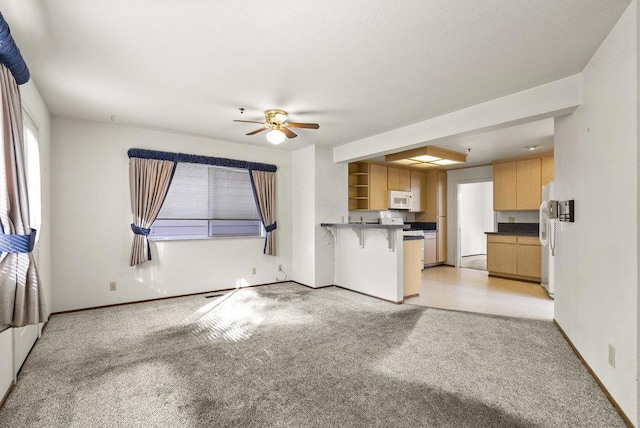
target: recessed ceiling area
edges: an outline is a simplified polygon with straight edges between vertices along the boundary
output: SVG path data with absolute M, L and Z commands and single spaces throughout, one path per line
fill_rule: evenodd
M 0 0 L 0 8 L 32 73 L 33 79 L 53 115 L 165 130 L 243 144 L 268 145 L 264 135 L 249 135 L 252 125 L 234 123 L 233 119 L 262 120 L 266 109 L 287 110 L 291 121 L 319 123 L 319 130 L 301 130 L 297 138 L 284 141 L 277 149 L 296 150 L 312 144 L 337 146 L 580 73 L 627 6 L 630 0 L 485 0 L 477 3 L 466 0 L 405 1 L 401 7 L 393 1 L 279 0 L 242 2 L 145 0 Z M 485 161 L 491 141 L 472 148 L 468 163 Z M 467 150 L 470 141 L 446 140 L 446 148 Z

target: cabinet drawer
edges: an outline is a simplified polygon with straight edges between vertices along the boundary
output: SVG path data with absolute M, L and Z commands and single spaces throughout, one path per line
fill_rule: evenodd
M 538 237 L 530 236 L 532 237 L 526 236 L 518 236 L 517 239 L 517 243 L 521 245 L 534 245 L 539 246 L 541 245 Z
M 512 235 L 487 235 L 487 242 L 490 243 L 498 243 L 515 244 L 519 241 L 517 241 L 517 237 Z

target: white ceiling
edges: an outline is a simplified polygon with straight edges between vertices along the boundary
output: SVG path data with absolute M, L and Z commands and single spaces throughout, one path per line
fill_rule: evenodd
M 581 72 L 628 4 L 630 0 L 408 0 L 401 2 L 389 0 L 256 0 L 252 1 L 212 0 L 0 0 L 0 8 L 28 64 L 34 79 L 52 114 L 109 122 L 114 114 L 116 123 L 168 130 L 246 144 L 267 145 L 264 133 L 252 136 L 243 135 L 259 126 L 231 122 L 235 119 L 261 120 L 264 109 L 279 108 L 289 111 L 291 121 L 318 122 L 320 130 L 300 129 L 297 137 L 278 146 L 291 151 L 313 144 L 340 145 Z M 517 126 L 515 131 L 505 130 L 441 142 L 440 146 L 455 149 L 472 147 L 470 158 L 489 156 L 487 152 L 525 146 L 527 140 L 547 139 L 548 123 Z M 242 116 L 237 108 L 247 108 Z

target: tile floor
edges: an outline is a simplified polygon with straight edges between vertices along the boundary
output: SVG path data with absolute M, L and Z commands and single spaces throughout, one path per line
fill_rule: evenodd
M 422 285 L 418 296 L 406 299 L 404 303 L 437 308 L 533 319 L 552 320 L 554 313 L 553 301 L 546 293 L 543 287 L 538 284 L 492 277 L 485 271 L 473 269 L 457 268 L 449 266 L 436 266 L 422 271 Z

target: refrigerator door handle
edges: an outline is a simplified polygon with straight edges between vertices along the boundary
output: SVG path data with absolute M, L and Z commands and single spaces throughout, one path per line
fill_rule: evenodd
M 548 203 L 545 199 L 540 206 L 539 215 L 539 238 L 541 245 L 546 247 L 549 242 L 548 229 L 547 231 L 548 226 L 548 222 L 547 211 Z

